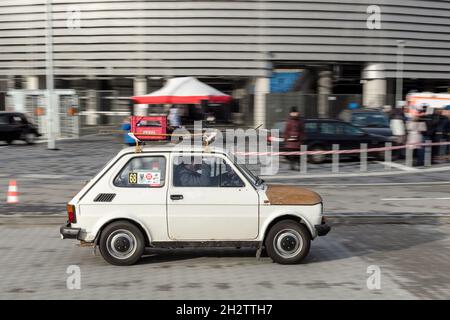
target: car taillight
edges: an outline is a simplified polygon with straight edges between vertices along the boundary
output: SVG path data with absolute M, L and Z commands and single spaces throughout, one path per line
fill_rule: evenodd
M 71 223 L 76 223 L 76 219 L 75 206 L 70 204 L 67 204 L 68 222 Z

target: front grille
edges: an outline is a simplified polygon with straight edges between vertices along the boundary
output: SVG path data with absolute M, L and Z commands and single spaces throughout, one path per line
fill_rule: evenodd
M 113 193 L 99 193 L 94 200 L 94 202 L 111 202 L 114 198 L 117 195 Z

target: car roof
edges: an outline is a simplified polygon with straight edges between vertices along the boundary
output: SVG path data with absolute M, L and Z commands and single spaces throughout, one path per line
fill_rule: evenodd
M 361 109 L 359 110 L 353 110 L 349 111 L 353 114 L 358 113 L 371 113 L 384 114 L 384 112 L 380 110 L 371 110 L 365 109 Z
M 303 121 L 308 122 L 329 122 L 344 123 L 348 123 L 346 122 L 341 120 L 335 119 L 319 118 L 312 118 L 310 119 L 306 119 Z
M 165 152 L 163 153 L 172 152 L 193 152 L 218 153 L 227 154 L 227 151 L 225 149 L 211 146 L 189 146 L 181 144 L 177 144 L 167 143 L 168 144 L 156 145 L 150 145 L 152 146 L 146 145 L 142 146 L 141 151 L 142 153 L 151 152 Z M 136 151 L 136 147 L 128 147 L 121 150 L 118 155 L 130 153 L 135 153 L 140 154 Z
M 4 111 L 0 111 L 0 115 L 23 115 L 23 113 L 19 112 Z

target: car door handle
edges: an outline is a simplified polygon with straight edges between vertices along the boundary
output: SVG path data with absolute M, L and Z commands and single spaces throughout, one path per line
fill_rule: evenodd
M 176 195 L 172 195 L 170 196 L 171 200 L 181 200 L 183 199 L 183 195 L 175 194 Z

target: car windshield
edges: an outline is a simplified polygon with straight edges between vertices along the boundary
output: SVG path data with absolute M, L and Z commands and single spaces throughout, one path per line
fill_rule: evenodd
M 365 127 L 382 128 L 389 127 L 389 123 L 387 118 L 384 114 L 374 113 L 369 113 L 367 114 L 353 114 L 352 117 L 352 124 L 353 124 L 360 127 Z

